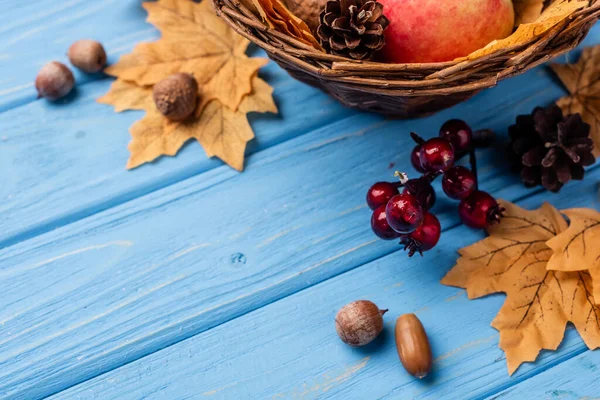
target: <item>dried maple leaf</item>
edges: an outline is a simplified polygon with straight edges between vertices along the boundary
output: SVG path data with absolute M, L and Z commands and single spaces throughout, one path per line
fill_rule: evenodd
M 254 134 L 247 120 L 246 114 L 250 112 L 277 112 L 277 108 L 272 99 L 272 90 L 267 83 L 256 77 L 254 81 L 254 92 L 244 98 L 237 111 L 233 111 L 219 102 L 214 100 L 200 106 L 197 118 L 181 123 L 174 123 L 166 122 L 163 116 L 157 111 L 151 111 L 142 119 L 134 124 L 130 130 L 133 139 L 129 145 L 131 156 L 126 167 L 134 168 L 144 163 L 152 161 L 162 155 L 174 156 L 187 141 L 195 138 L 203 147 L 209 157 L 216 156 L 240 172 L 243 168 L 244 154 L 247 142 L 254 138 Z
M 130 82 L 120 80 L 116 80 L 112 85 L 108 93 L 96 100 L 100 103 L 112 105 L 114 106 L 116 112 L 121 112 L 127 110 L 155 110 L 155 106 L 152 97 L 152 88 L 149 86 L 139 86 Z
M 544 5 L 545 0 L 513 0 L 513 2 L 515 13 L 515 26 L 517 27 L 521 24 L 534 22 L 539 18 L 542 12 Z
M 600 309 L 595 305 L 591 291 L 591 280 L 587 272 L 569 272 L 549 271 L 546 267 L 553 252 L 545 243 L 567 229 L 567 223 L 558 210 L 547 204 L 534 211 L 527 211 L 511 203 L 501 202 L 507 213 L 499 224 L 489 229 L 489 237 L 475 244 L 460 250 L 461 256 L 456 265 L 442 280 L 442 284 L 466 288 L 470 299 L 484 296 L 492 293 L 503 292 L 507 295 L 505 302 L 492 324 L 500 333 L 500 347 L 505 351 L 510 375 L 524 362 L 534 361 L 542 349 L 556 350 L 562 340 L 567 322 L 573 323 L 588 347 L 593 348 L 600 346 Z
M 107 68 L 105 72 L 118 78 L 112 85 L 108 93 L 99 99 L 101 103 L 112 104 L 117 112 L 130 109 L 147 110 L 147 115 L 130 128 L 133 139 L 129 146 L 132 155 L 127 165 L 130 169 L 163 155 L 174 155 L 185 142 L 195 137 L 203 146 L 210 157 L 217 156 L 238 170 L 242 170 L 246 142 L 255 137 L 244 114 L 250 112 L 277 112 L 272 99 L 272 89 L 263 81 L 256 77 L 258 69 L 267 63 L 266 59 L 246 57 L 246 52 L 249 42 L 229 28 L 227 24 L 217 17 L 207 0 L 199 4 L 186 0 L 161 0 L 143 4 L 149 15 L 148 20 L 161 30 L 162 36 L 157 42 L 139 44 L 131 54 L 123 55 L 117 63 Z M 184 123 L 170 122 L 157 111 L 152 98 L 152 86 L 164 78 L 179 71 L 193 74 L 199 85 L 199 93 L 201 100 L 194 117 Z
M 472 60 L 495 52 L 503 49 L 529 43 L 570 16 L 576 11 L 590 4 L 589 0 L 556 0 L 549 5 L 534 22 L 521 24 L 513 34 L 504 39 L 494 41 L 483 48 L 476 51 L 462 60 Z
M 299 41 L 313 47 L 318 50 L 323 51 L 318 41 L 311 32 L 307 24 L 289 10 L 281 0 L 253 0 L 253 2 L 263 20 L 269 28 L 274 29 L 293 37 Z
M 553 250 L 553 254 L 548 264 L 547 268 L 551 270 L 564 271 L 583 271 L 588 270 L 592 278 L 594 299 L 600 299 L 600 213 L 592 209 L 572 209 L 563 211 L 570 221 L 568 229 L 557 236 L 548 241 L 547 245 Z
M 570 95 L 562 98 L 557 101 L 557 105 L 562 109 L 565 114 L 569 114 L 580 113 L 584 121 L 591 125 L 590 136 L 595 143 L 594 156 L 600 156 L 600 50 L 600 46 L 593 47 L 584 49 L 580 58 L 576 64 L 552 64 L 551 68 L 556 73 L 570 93 Z

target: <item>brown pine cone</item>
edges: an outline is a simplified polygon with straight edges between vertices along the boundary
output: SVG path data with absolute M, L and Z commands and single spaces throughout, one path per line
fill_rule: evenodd
M 509 127 L 509 132 L 511 143 L 508 149 L 508 156 L 515 170 L 520 172 L 522 180 L 527 187 L 532 187 L 540 185 L 553 192 L 558 192 L 570 179 L 579 180 L 583 179 L 585 172 L 584 167 L 594 164 L 595 158 L 592 152 L 594 145 L 590 136 L 590 125 L 584 122 L 579 114 L 568 115 L 564 117 L 562 111 L 555 103 L 545 109 L 540 107 L 536 108 L 531 115 L 521 115 L 517 117 L 516 124 Z
M 368 60 L 372 58 L 375 52 L 382 49 L 385 44 L 384 31 L 389 24 L 389 20 L 383 15 L 383 5 L 375 1 L 355 0 L 329 0 L 320 16 L 320 24 L 317 30 L 317 35 L 323 48 L 329 53 L 358 60 Z

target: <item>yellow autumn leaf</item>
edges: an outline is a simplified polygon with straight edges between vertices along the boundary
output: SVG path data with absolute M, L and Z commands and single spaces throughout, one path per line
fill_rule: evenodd
M 121 112 L 125 110 L 145 110 L 150 111 L 156 108 L 152 99 L 152 88 L 148 86 L 139 86 L 130 82 L 120 80 L 116 80 L 112 84 L 108 93 L 96 100 L 100 103 L 112 105 L 114 106 L 116 112 Z
M 237 34 L 217 16 L 207 0 L 199 4 L 188 0 L 160 0 L 143 4 L 149 14 L 148 20 L 161 30 L 162 38 L 155 42 L 138 44 L 131 54 L 122 56 L 118 63 L 108 68 L 106 72 L 118 78 L 106 95 L 98 99 L 99 103 L 112 104 L 117 112 L 129 109 L 143 109 L 148 113 L 130 128 L 132 139 L 129 145 L 131 155 L 126 167 L 134 168 L 164 155 L 174 156 L 184 143 L 193 138 L 201 143 L 209 157 L 216 156 L 238 170 L 242 170 L 246 143 L 255 136 L 245 116 L 250 112 L 278 112 L 272 98 L 272 88 L 257 76 L 258 69 L 267 63 L 266 59 L 246 57 L 246 52 L 249 42 Z M 199 86 L 199 103 L 193 116 L 183 122 L 170 121 L 157 111 L 152 98 L 152 86 L 169 75 L 181 72 L 193 74 Z
M 596 157 L 600 156 L 600 50 L 600 46 L 594 46 L 583 50 L 582 54 L 578 62 L 574 64 L 552 64 L 551 68 L 557 75 L 571 94 L 562 98 L 557 101 L 557 105 L 562 109 L 565 115 L 577 113 L 580 113 L 583 120 L 591 126 L 590 137 L 595 144 L 593 153 Z
M 588 0 L 554 0 L 542 13 L 534 22 L 519 25 L 515 32 L 506 38 L 499 40 L 495 40 L 483 48 L 472 53 L 462 60 L 472 60 L 495 52 L 504 49 L 520 45 L 526 45 L 573 14 L 573 13 L 589 4 Z
M 553 250 L 553 254 L 548 264 L 547 268 L 551 270 L 562 271 L 589 271 L 593 282 L 593 293 L 595 298 L 600 300 L 600 212 L 592 209 L 579 208 L 581 209 L 572 209 L 563 211 L 570 221 L 569 228 L 557 236 L 548 241 L 547 245 Z
M 442 284 L 466 288 L 470 300 L 493 293 L 503 292 L 507 295 L 506 301 L 491 325 L 500 332 L 500 346 L 506 353 L 508 370 L 510 375 L 524 362 L 534 361 L 542 349 L 556 350 L 562 340 L 567 322 L 573 323 L 589 348 L 597 348 L 600 344 L 600 311 L 593 301 L 591 279 L 587 272 L 569 272 L 549 271 L 546 266 L 553 252 L 545 243 L 567 229 L 567 223 L 558 210 L 548 204 L 535 211 L 527 211 L 509 202 L 501 202 L 507 213 L 499 224 L 489 228 L 489 237 L 459 251 L 461 256 L 456 265 L 442 280 Z
M 197 117 L 181 123 L 165 123 L 164 117 L 157 112 L 150 112 L 141 120 L 135 123 L 131 128 L 132 141 L 129 145 L 131 156 L 127 164 L 127 168 L 135 168 L 143 164 L 154 160 L 162 155 L 174 156 L 189 139 L 196 139 L 204 148 L 208 157 L 217 156 L 231 166 L 239 171 L 243 170 L 244 155 L 247 142 L 254 138 L 254 134 L 245 115 L 250 112 L 277 112 L 277 108 L 272 99 L 272 90 L 268 84 L 256 76 L 254 82 L 255 92 L 244 98 L 237 112 L 233 111 L 214 100 L 200 107 L 201 111 Z
M 535 22 L 539 18 L 542 13 L 543 8 L 545 0 L 513 0 L 514 9 L 515 13 L 515 26 L 517 27 L 522 24 Z
M 281 0 L 252 0 L 259 14 L 270 29 L 274 29 L 273 28 L 294 38 L 303 43 L 313 47 L 318 50 L 323 51 L 318 41 L 311 32 L 307 24 L 302 20 L 291 12 Z
M 161 0 L 154 3 L 143 3 L 149 14 L 149 20 L 161 30 L 162 38 L 156 42 L 139 44 L 132 53 L 122 56 L 117 63 L 107 68 L 105 72 L 126 81 L 131 81 L 140 86 L 153 85 L 169 75 L 180 72 L 191 73 L 202 87 L 202 95 L 207 98 L 216 99 L 235 111 L 244 96 L 251 92 L 251 80 L 258 70 L 268 62 L 266 59 L 248 58 L 245 53 L 249 44 L 247 40 L 233 32 L 225 23 L 217 17 L 207 1 L 198 4 L 183 0 Z

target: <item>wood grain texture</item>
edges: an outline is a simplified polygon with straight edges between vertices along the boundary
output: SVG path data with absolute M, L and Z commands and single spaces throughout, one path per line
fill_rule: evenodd
M 47 61 L 56 60 L 68 64 L 67 51 L 70 45 L 78 39 L 88 38 L 101 41 L 108 51 L 109 62 L 115 62 L 120 55 L 130 51 L 137 42 L 142 41 L 153 40 L 159 36 L 157 31 L 145 22 L 145 13 L 139 0 L 105 0 L 91 2 L 87 0 L 71 0 L 61 1 L 49 0 L 27 1 L 9 0 L 4 2 L 0 19 L 0 96 L 0 112 L 33 101 L 37 98 L 33 82 L 38 71 Z M 103 79 L 101 74 L 86 74 L 72 68 L 78 84 Z
M 369 212 L 364 203 L 364 192 L 374 180 L 391 178 L 390 162 L 399 170 L 409 170 L 410 137 L 402 133 L 411 129 L 426 134 L 452 116 L 466 116 L 475 127 L 485 126 L 502 131 L 522 108 L 528 109 L 555 96 L 560 89 L 550 83 L 546 72 L 540 69 L 477 97 L 480 102 L 469 102 L 453 110 L 419 121 L 385 121 L 379 116 L 356 115 L 250 156 L 248 170 L 240 175 L 223 166 L 0 251 L 0 284 L 7 287 L 1 301 L 0 320 L 6 333 L 0 342 L 0 393 L 6 397 L 48 395 L 197 334 L 295 292 L 398 250 L 396 244 L 377 241 L 368 227 Z M 481 178 L 486 189 L 512 201 L 532 192 L 524 190 L 517 178 L 496 167 L 503 165 L 502 142 L 498 148 L 481 152 Z M 436 213 L 446 229 L 458 224 L 455 204 L 441 197 Z M 523 96 L 540 83 L 549 89 L 527 99 Z M 403 255 L 402 262 L 410 264 L 423 261 L 409 261 Z
M 334 399 L 478 399 L 487 397 L 548 369 L 582 352 L 585 346 L 574 331 L 570 330 L 559 352 L 544 352 L 537 363 L 524 366 L 512 378 L 508 376 L 503 352 L 498 348 L 498 333 L 489 325 L 502 304 L 504 296 L 496 295 L 470 302 L 462 290 L 443 286 L 438 282 L 457 260 L 456 249 L 472 243 L 482 236 L 480 232 L 460 226 L 444 233 L 440 245 L 425 257 L 409 259 L 399 251 L 307 289 L 142 359 L 64 392 L 55 398 L 70 399 L 98 396 L 104 399 L 174 398 L 247 399 L 329 398 Z M 421 381 L 407 374 L 400 365 L 394 343 L 394 321 L 400 314 L 415 312 L 424 324 L 430 339 L 435 359 L 433 372 L 429 378 Z M 386 330 L 375 342 L 364 348 L 354 349 L 342 343 L 336 334 L 333 322 L 338 309 L 355 299 L 368 299 L 390 310 L 384 317 Z M 549 198 L 547 193 L 531 196 L 517 203 L 527 208 L 535 208 L 548 199 L 556 207 L 567 208 L 574 206 L 600 207 L 596 194 L 600 169 L 596 168 L 587 181 L 572 185 L 571 190 L 581 195 L 576 197 L 567 191 Z M 537 398 L 538 391 L 526 391 L 531 397 L 506 397 L 511 398 Z
M 129 126 L 144 114 L 140 112 L 114 113 L 112 107 L 96 103 L 95 99 L 107 91 L 112 80 L 105 79 L 79 86 L 75 97 L 67 104 L 56 104 L 41 100 L 0 114 L 0 166 L 3 184 L 0 188 L 0 212 L 5 218 L 0 219 L 0 248 L 62 225 L 221 165 L 222 161 L 207 158 L 205 153 L 197 143 L 190 142 L 174 159 L 166 158 L 134 171 L 126 171 L 125 165 L 129 156 L 127 145 L 131 139 L 128 130 Z M 250 119 L 258 137 L 246 151 L 251 154 L 302 134 L 352 114 L 319 91 L 292 80 L 274 64 L 269 64 L 261 74 L 275 89 L 275 98 L 280 108 L 279 116 L 251 115 Z
M 600 400 L 600 382 L 592 377 L 597 375 L 600 363 L 600 351 L 586 351 L 528 380 L 515 385 L 498 394 L 491 396 L 486 400 L 500 400 L 533 398 L 541 400 Z
M 454 332 L 435 346 L 452 350 L 440 356 L 450 370 L 444 379 L 427 384 L 432 397 L 436 385 L 457 385 L 459 392 L 487 394 L 503 388 L 503 360 L 489 361 L 490 354 L 500 358 L 489 322 L 502 300 L 498 296 L 479 303 L 466 303 L 458 291 L 440 286 L 431 272 L 432 261 L 446 266 L 459 243 L 475 241 L 479 234 L 459 229 L 454 204 L 441 199 L 436 211 L 449 237 L 457 237 L 458 243 L 446 241 L 430 258 L 407 260 L 395 244 L 377 241 L 370 231 L 364 199 L 365 188 L 378 179 L 390 179 L 394 169 L 409 170 L 408 153 L 413 146 L 406 134 L 412 130 L 431 137 L 446 118 L 462 117 L 474 125 L 504 131 L 516 116 L 565 94 L 547 71 L 541 68 L 511 80 L 437 116 L 417 121 L 390 121 L 345 110 L 323 94 L 293 80 L 271 64 L 263 75 L 273 86 L 283 116 L 252 119 L 258 138 L 251 148 L 247 171 L 241 175 L 204 156 L 198 145 L 188 145 L 176 159 L 163 160 L 130 173 L 125 171 L 127 129 L 140 113 L 114 114 L 110 108 L 93 101 L 108 89 L 109 78 L 77 75 L 79 90 L 60 104 L 35 101 L 30 84 L 41 64 L 62 56 L 72 41 L 86 36 L 103 41 L 112 58 L 130 50 L 136 42 L 156 38 L 156 31 L 147 23 L 139 1 L 42 0 L 34 2 L 7 1 L 0 19 L 0 149 L 0 271 L 0 398 L 37 399 L 110 371 L 115 370 L 56 397 L 106 398 L 98 388 L 114 386 L 105 396 L 173 398 L 172 392 L 195 397 L 255 394 L 259 398 L 280 394 L 284 397 L 353 397 L 354 388 L 392 398 L 418 391 L 409 380 L 398 380 L 394 351 L 350 352 L 331 340 L 322 320 L 346 300 L 372 293 L 375 300 L 387 290 L 405 310 L 418 309 L 418 300 L 441 308 L 424 318 Z M 510 200 L 523 199 L 537 192 L 526 190 L 505 169 L 502 145 L 482 153 L 481 172 L 484 189 Z M 563 360 L 547 355 L 547 362 L 523 371 L 519 381 Z M 284 313 L 290 322 L 271 330 L 274 334 L 251 338 Z M 581 353 L 580 340 L 569 334 L 564 358 Z M 390 379 L 396 386 L 374 390 L 363 378 Z M 320 288 L 352 280 L 332 298 Z M 464 303 L 461 317 L 445 299 L 455 296 Z M 591 180 L 579 186 L 585 199 L 592 199 Z M 479 368 L 454 370 L 472 357 Z M 600 41 L 600 30 L 596 28 L 586 43 Z M 580 207 L 584 201 L 574 197 L 564 200 Z M 476 322 L 470 336 L 459 330 Z M 304 302 L 295 302 L 307 292 L 313 295 Z M 311 292 L 301 290 L 325 280 Z M 178 351 L 190 342 L 195 345 L 186 352 Z M 393 282 L 386 287 L 376 286 L 383 280 Z M 264 354 L 256 345 L 274 350 Z M 408 273 L 399 277 L 397 265 Z M 326 359 L 330 349 L 337 358 Z M 241 379 L 221 379 L 239 374 Z

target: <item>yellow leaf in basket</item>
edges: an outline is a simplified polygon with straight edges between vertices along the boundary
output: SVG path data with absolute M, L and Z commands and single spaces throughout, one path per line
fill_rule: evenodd
M 533 22 L 520 25 L 514 33 L 508 37 L 504 39 L 493 41 L 485 47 L 472 53 L 462 60 L 469 60 L 478 58 L 495 52 L 504 49 L 522 45 L 526 45 L 564 20 L 580 9 L 589 5 L 589 0 L 556 0 L 548 6 L 538 18 Z
M 175 155 L 184 143 L 193 138 L 197 139 L 210 157 L 217 156 L 237 170 L 243 170 L 245 144 L 255 136 L 245 116 L 250 112 L 276 112 L 271 87 L 256 76 L 258 69 L 267 63 L 267 59 L 247 57 L 246 52 L 249 42 L 231 29 L 213 10 L 209 0 L 205 0 L 200 4 L 187 0 L 160 0 L 143 4 L 149 15 L 148 20 L 161 30 L 162 37 L 156 42 L 139 44 L 130 54 L 122 56 L 118 62 L 106 69 L 107 73 L 118 78 L 105 96 L 98 98 L 98 102 L 114 105 L 116 112 L 131 109 L 146 110 L 146 116 L 134 124 L 130 130 L 133 139 L 129 146 L 131 155 L 127 167 L 133 168 L 164 155 Z M 152 97 L 152 86 L 168 76 L 180 72 L 192 74 L 198 83 L 200 102 L 194 115 L 184 122 L 173 122 L 168 120 L 157 110 Z
M 545 0 L 513 0 L 514 9 L 515 13 L 515 28 L 522 24 L 535 22 L 540 16 L 542 12 L 544 6 Z
M 262 18 L 269 28 L 276 30 L 291 36 L 301 42 L 313 47 L 318 50 L 323 51 L 323 50 L 316 38 L 312 34 L 307 24 L 288 10 L 281 0 L 252 0 Z

